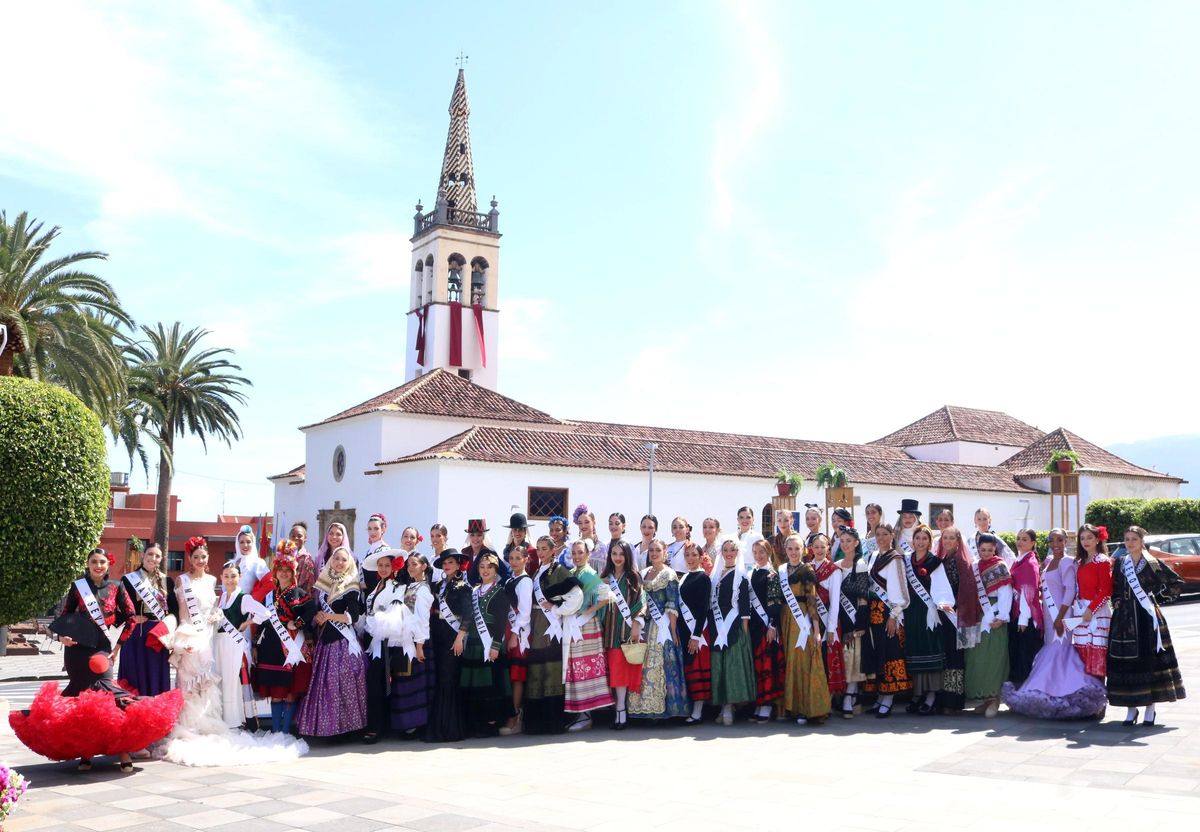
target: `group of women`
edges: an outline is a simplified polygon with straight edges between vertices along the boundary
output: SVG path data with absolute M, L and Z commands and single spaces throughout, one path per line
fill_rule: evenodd
M 254 700 L 270 700 L 272 733 L 320 737 L 357 735 L 369 744 L 388 734 L 445 743 L 472 736 L 571 732 L 592 729 L 599 711 L 615 731 L 634 721 L 731 724 L 737 719 L 820 723 L 835 713 L 848 719 L 868 711 L 886 719 L 902 698 L 908 713 L 927 715 L 972 710 L 994 717 L 1003 701 L 1014 712 L 1045 718 L 1100 718 L 1108 704 L 1127 706 L 1125 724 L 1156 724 L 1156 704 L 1185 696 L 1169 633 L 1156 599 L 1180 579 L 1147 551 L 1140 527 L 1125 531 L 1123 554 L 1107 556 L 1107 530 L 1086 524 L 1078 530 L 1076 556 L 1066 556 L 1067 534 L 1054 529 L 1044 562 L 1035 551 L 1035 532 L 1021 530 L 1015 553 L 990 530 L 990 516 L 981 508 L 972 534 L 962 535 L 947 511 L 925 526 L 914 501 L 905 500 L 895 525 L 884 522 L 880 505 L 866 506 L 867 530 L 859 532 L 848 510 L 835 511 L 827 537 L 819 507 L 807 506 L 804 532 L 792 530 L 792 512 L 778 512 L 772 539 L 756 534 L 752 509 L 738 509 L 738 536 L 724 535 L 715 517 L 704 520 L 700 541 L 682 516 L 671 522 L 671 542 L 659 538 L 657 517 L 646 515 L 639 523 L 640 541 L 629 543 L 623 514 L 608 516 L 609 539 L 600 539 L 594 514 L 581 505 L 572 518 L 552 517 L 546 534 L 532 541 L 526 516 L 513 514 L 501 553 L 492 548 L 485 520 L 469 520 L 463 549 L 450 548 L 445 526 L 431 527 L 429 555 L 417 550 L 424 538 L 416 528 L 404 528 L 397 548 L 385 543 L 386 517 L 372 515 L 361 564 L 351 550 L 346 527 L 331 523 L 315 557 L 306 551 L 307 527 L 297 523 L 265 564 L 248 526 L 238 535 L 239 557 L 224 566 L 218 593 L 202 539 L 188 542 L 186 573 L 166 578 L 156 546 L 116 588 L 129 605 L 119 675 L 126 687 L 151 695 L 169 686 L 169 660 L 187 697 L 180 724 L 203 734 L 210 723 L 231 730 L 258 713 Z

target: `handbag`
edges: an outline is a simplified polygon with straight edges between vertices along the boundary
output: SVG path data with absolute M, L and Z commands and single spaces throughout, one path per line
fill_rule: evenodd
M 640 665 L 644 662 L 647 646 L 646 642 L 625 642 L 620 645 L 626 661 L 632 665 Z

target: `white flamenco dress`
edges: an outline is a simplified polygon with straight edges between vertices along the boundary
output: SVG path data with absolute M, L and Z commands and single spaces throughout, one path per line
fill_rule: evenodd
M 190 581 L 191 591 L 198 608 L 198 623 L 192 621 L 182 580 L 176 582 L 181 621 L 170 637 L 171 663 L 175 670 L 176 686 L 184 691 L 184 705 L 174 728 L 156 750 L 155 756 L 183 765 L 194 766 L 250 765 L 298 758 L 309 751 L 307 744 L 288 735 L 263 732 L 249 733 L 238 728 L 243 722 L 240 677 L 241 650 L 233 661 L 229 655 L 235 647 L 230 638 L 219 630 L 218 624 L 225 615 L 217 600 L 215 576 L 206 575 Z M 234 675 L 231 685 L 222 685 L 221 671 L 229 672 L 230 666 Z M 223 699 L 237 700 L 229 703 L 233 711 L 226 720 Z M 229 645 L 215 645 L 216 639 L 229 640 Z M 223 696 L 223 688 L 231 689 Z

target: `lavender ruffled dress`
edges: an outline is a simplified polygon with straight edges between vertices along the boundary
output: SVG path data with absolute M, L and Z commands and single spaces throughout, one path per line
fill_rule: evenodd
M 1002 701 L 1014 712 L 1028 716 L 1045 719 L 1074 719 L 1091 717 L 1103 711 L 1107 704 L 1106 691 L 1102 682 L 1086 673 L 1082 662 L 1069 637 L 1058 639 L 1054 633 L 1053 617 L 1047 604 L 1043 601 L 1046 623 L 1043 648 L 1037 653 L 1030 675 L 1019 688 L 1005 682 L 1001 692 Z M 1064 557 L 1053 571 L 1043 571 L 1045 586 L 1053 597 L 1059 610 L 1070 606 L 1077 592 L 1075 560 Z

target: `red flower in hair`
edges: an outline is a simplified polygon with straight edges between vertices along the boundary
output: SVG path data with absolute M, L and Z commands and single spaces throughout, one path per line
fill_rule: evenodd
M 1109 538 L 1109 533 L 1107 527 L 1103 525 L 1097 527 L 1097 536 L 1100 542 L 1107 542 Z
M 207 542 L 205 538 L 201 536 L 193 536 L 185 542 L 184 547 L 185 555 L 189 556 L 197 549 L 203 547 L 207 548 Z
M 418 533 L 418 543 L 424 542 L 424 538 L 422 534 Z

